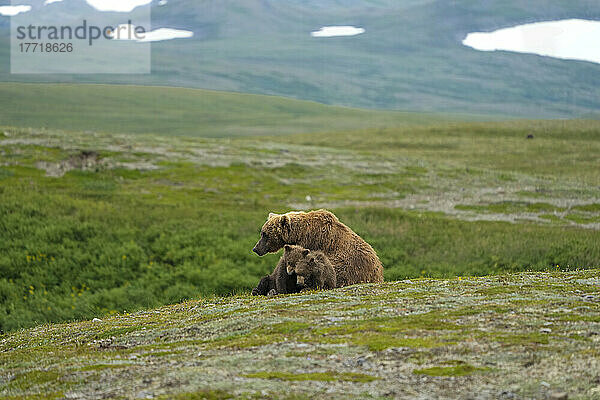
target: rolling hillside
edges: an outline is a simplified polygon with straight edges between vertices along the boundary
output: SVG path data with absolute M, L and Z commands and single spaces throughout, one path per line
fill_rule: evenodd
M 243 94 L 192 89 L 120 85 L 40 84 L 0 83 L 0 124 L 8 126 L 61 129 L 69 131 L 77 131 L 121 133 L 153 133 L 170 136 L 229 137 L 255 135 L 279 135 L 295 133 L 329 132 L 403 125 L 424 125 L 446 121 L 494 119 L 481 116 L 376 111 L 327 106 L 318 103 L 288 99 L 280 97 Z
M 38 81 L 116 83 L 177 86 L 277 95 L 346 106 L 419 111 L 453 112 L 551 118 L 590 115 L 600 109 L 600 65 L 501 52 L 484 54 L 462 46 L 461 41 L 470 31 L 487 31 L 528 22 L 568 18 L 600 19 L 600 11 L 595 0 L 568 2 L 560 0 L 509 1 L 497 0 L 483 2 L 435 0 L 422 1 L 376 0 L 347 1 L 249 0 L 242 3 L 236 0 L 178 0 L 159 8 L 155 1 L 152 16 L 154 26 L 193 30 L 194 38 L 153 44 L 152 75 L 116 75 L 94 76 L 83 75 L 29 76 L 8 74 L 8 57 L 2 57 L 1 81 Z M 355 37 L 320 39 L 311 38 L 308 33 L 325 25 L 346 25 L 365 27 L 367 33 Z M 7 54 L 7 20 L 4 16 L 0 21 L 4 28 L 0 54 Z M 51 4 L 59 8 L 77 7 L 77 1 Z
M 361 285 L 330 291 L 254 299 L 246 295 L 227 298 L 205 298 L 153 310 L 76 323 L 43 326 L 2 336 L 0 342 L 0 395 L 6 398 L 59 398 L 82 399 L 115 398 L 202 399 L 333 399 L 362 398 L 525 399 L 529 398 L 594 400 L 600 395 L 599 270 L 518 274 L 479 278 L 460 278 L 445 280 L 418 279 L 374 285 Z

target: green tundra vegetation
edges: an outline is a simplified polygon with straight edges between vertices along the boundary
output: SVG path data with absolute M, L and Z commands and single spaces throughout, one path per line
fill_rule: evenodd
M 600 151 L 600 121 L 441 122 L 444 116 L 403 124 L 373 111 L 371 123 L 350 128 L 343 122 L 323 125 L 320 131 L 305 127 L 296 135 L 275 135 L 275 129 L 265 129 L 263 136 L 231 137 L 228 126 L 218 135 L 219 121 L 207 122 L 211 129 L 198 128 L 189 135 L 126 133 L 112 128 L 122 116 L 108 115 L 106 124 L 91 133 L 80 130 L 89 113 L 82 111 L 72 130 L 56 121 L 49 127 L 4 127 L 0 132 L 0 329 L 5 332 L 48 322 L 77 320 L 174 303 L 190 298 L 246 293 L 277 264 L 278 253 L 261 258 L 250 253 L 268 213 L 302 209 L 328 208 L 375 247 L 384 265 L 386 281 L 420 277 L 476 276 L 521 271 L 565 270 L 600 266 L 600 197 L 598 158 Z M 292 110 L 307 104 L 283 99 L 271 100 L 280 104 L 260 117 L 275 119 L 277 107 Z M 236 122 L 241 128 L 258 129 L 250 117 L 252 101 L 246 103 L 245 116 Z M 328 109 L 312 104 L 321 119 Z M 134 122 L 123 121 L 124 131 Z M 346 119 L 346 110 L 335 118 Z M 282 124 L 292 127 L 293 119 Z
M 597 399 L 600 392 L 598 329 L 600 325 L 598 287 L 600 269 L 562 272 L 536 272 L 444 279 L 419 278 L 373 285 L 358 285 L 327 291 L 301 293 L 270 298 L 250 296 L 248 292 L 234 296 L 197 299 L 152 310 L 108 316 L 91 321 L 44 325 L 3 335 L 0 344 L 0 396 L 10 399 L 33 398 L 73 398 L 264 399 L 429 398 L 464 399 L 484 394 L 490 398 L 552 398 Z
M 475 120 L 485 118 L 481 116 L 367 110 L 330 106 L 308 101 L 294 100 L 281 97 L 180 88 L 122 85 L 49 84 L 29 84 L 0 82 L 0 98 L 3 106 L 0 110 L 1 125 L 39 128 L 62 129 L 70 131 L 159 134 L 167 136 L 229 137 L 256 135 L 277 135 L 320 131 L 325 127 L 330 131 L 404 125 L 429 124 L 442 121 Z

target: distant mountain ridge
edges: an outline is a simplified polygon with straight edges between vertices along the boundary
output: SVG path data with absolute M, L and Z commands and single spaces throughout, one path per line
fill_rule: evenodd
M 160 7 L 154 3 L 152 12 L 153 28 L 164 27 L 187 29 L 194 32 L 194 38 L 153 44 L 152 75 L 129 75 L 29 76 L 8 74 L 8 18 L 2 18 L 2 32 L 0 81 L 43 81 L 144 84 L 189 87 L 277 95 L 347 106 L 418 111 L 455 112 L 512 115 L 519 117 L 563 118 L 591 115 L 600 108 L 600 65 L 503 52 L 485 53 L 464 47 L 460 42 L 468 32 L 487 31 L 529 22 L 571 18 L 600 19 L 600 8 L 594 0 L 573 2 L 536 0 L 527 2 L 497 0 L 481 2 L 434 0 L 421 1 L 377 0 L 244 0 L 179 0 Z M 365 33 L 354 37 L 332 38 L 310 38 L 310 32 L 326 25 L 352 25 L 365 28 Z M 72 7 L 76 0 L 68 0 L 51 7 Z

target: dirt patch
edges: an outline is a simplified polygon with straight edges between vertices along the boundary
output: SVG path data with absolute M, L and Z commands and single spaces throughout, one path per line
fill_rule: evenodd
M 123 168 L 131 170 L 157 170 L 159 167 L 149 162 L 144 161 L 136 162 L 116 162 L 108 158 L 101 157 L 99 153 L 95 151 L 85 150 L 81 150 L 67 159 L 57 163 L 44 161 L 37 162 L 35 167 L 46 171 L 46 176 L 59 178 L 64 176 L 68 171 L 77 170 L 95 172 L 99 172 L 106 169 Z
M 66 160 L 55 163 L 43 161 L 36 163 L 37 168 L 45 170 L 48 177 L 62 177 L 68 172 L 72 170 L 93 171 L 97 172 L 106 166 L 106 160 L 101 159 L 101 158 L 97 152 L 85 150 L 71 156 Z

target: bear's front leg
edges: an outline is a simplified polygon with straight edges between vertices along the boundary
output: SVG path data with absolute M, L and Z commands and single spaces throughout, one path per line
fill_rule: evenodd
M 277 295 L 278 294 L 276 290 L 275 289 L 271 289 L 267 294 L 267 297 L 272 297 Z
M 252 296 L 266 295 L 268 294 L 274 285 L 272 278 L 268 275 L 267 275 L 260 280 L 257 286 L 257 287 L 252 290 Z

